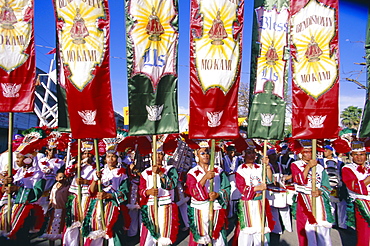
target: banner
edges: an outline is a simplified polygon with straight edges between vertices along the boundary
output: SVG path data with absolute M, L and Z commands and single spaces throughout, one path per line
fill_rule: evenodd
M 34 31 L 34 0 L 12 1 L 3 0 L 0 4 L 0 85 L 0 112 L 28 112 L 33 111 L 34 106 L 36 73 L 35 56 Z
M 76 139 L 83 138 L 112 138 L 116 136 L 116 129 L 114 113 L 112 105 L 109 64 L 109 38 L 110 36 L 108 4 L 108 0 L 87 1 L 83 0 L 65 1 L 58 1 L 54 0 L 54 4 L 57 20 L 58 49 L 62 68 L 58 71 L 64 71 L 67 102 L 72 137 Z
M 242 55 L 242 39 L 244 8 L 244 1 L 216 0 L 209 0 L 205 1 L 197 0 L 191 0 L 190 56 L 190 111 L 189 134 L 190 138 L 195 138 L 199 139 L 208 138 L 237 138 L 239 133 L 238 124 L 238 112 L 237 108 L 238 92 L 240 77 L 240 70 Z
M 172 133 L 178 133 L 177 81 L 178 83 L 177 66 L 178 34 L 178 4 L 177 0 L 158 1 L 156 0 L 126 0 L 127 59 L 129 110 L 129 130 L 130 135 L 150 135 Z
M 366 56 L 367 76 L 367 93 L 366 100 L 364 108 L 360 125 L 359 136 L 360 138 L 369 137 L 370 137 L 370 101 L 369 103 L 370 97 L 370 10 L 369 8 L 368 17 L 367 27 L 366 38 L 365 48 Z
M 279 1 L 279 5 L 276 5 L 276 0 L 255 0 L 255 13 L 253 33 L 252 50 L 250 86 L 250 102 L 248 121 L 248 138 L 275 139 L 283 139 L 284 135 L 285 112 L 286 106 L 285 100 L 286 96 L 288 66 L 288 62 L 290 58 L 288 41 L 289 1 Z
M 338 70 L 339 64 L 338 37 L 338 0 L 297 0 L 291 2 L 291 46 L 293 79 L 292 92 L 293 111 L 292 120 L 292 130 L 293 138 L 302 139 L 312 139 L 335 138 L 338 136 L 339 126 L 338 117 L 339 111 L 338 106 L 339 74 Z

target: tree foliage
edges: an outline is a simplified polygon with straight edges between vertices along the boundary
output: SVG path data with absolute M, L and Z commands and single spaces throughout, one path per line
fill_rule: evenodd
M 358 129 L 360 123 L 362 112 L 362 108 L 360 108 L 356 106 L 349 106 L 342 111 L 340 115 L 341 120 L 341 124 L 345 127 L 349 128 Z

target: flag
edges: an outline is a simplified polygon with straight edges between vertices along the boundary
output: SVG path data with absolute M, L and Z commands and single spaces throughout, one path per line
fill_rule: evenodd
M 338 106 L 339 74 L 338 70 L 339 64 L 338 39 L 338 0 L 297 0 L 291 2 L 291 34 L 292 76 L 293 81 L 292 90 L 292 100 L 293 104 L 292 121 L 292 132 L 293 138 L 302 139 L 312 139 L 335 138 L 338 136 L 338 115 L 339 111 Z
M 35 94 L 34 96 L 36 77 L 35 52 L 34 35 L 34 0 L 23 1 L 3 1 L 0 14 L 0 35 L 1 39 L 0 46 L 0 82 L 1 86 L 0 101 L 0 112 L 32 112 L 34 107 Z
M 84 138 L 108 138 L 116 136 L 116 129 L 114 113 L 112 105 L 109 64 L 109 55 L 110 19 L 107 0 L 91 1 L 78 0 L 70 1 L 58 1 L 54 0 L 54 6 L 56 13 L 57 22 L 58 48 L 60 58 L 59 71 L 64 71 L 64 81 L 65 85 L 69 119 L 73 138 L 77 139 Z
M 368 20 L 367 24 L 366 41 L 365 48 L 366 56 L 367 76 L 367 93 L 366 100 L 364 108 L 360 125 L 359 136 L 361 138 L 366 137 L 370 137 L 370 101 L 369 103 L 370 97 L 370 10 L 369 8 Z
M 289 7 L 289 0 L 280 1 L 278 6 L 275 5 L 276 0 L 255 0 L 255 13 L 253 33 L 250 86 L 250 103 L 248 121 L 248 138 L 275 139 L 283 139 L 285 118 L 287 78 L 289 55 L 288 35 Z
M 178 4 L 177 0 L 158 1 L 154 0 L 143 1 L 139 0 L 126 0 L 127 59 L 128 85 L 129 111 L 129 130 L 130 135 L 151 135 L 171 133 L 178 133 L 177 83 L 178 82 L 177 67 L 178 34 Z
M 190 111 L 189 134 L 190 138 L 196 138 L 200 139 L 207 138 L 237 138 L 239 133 L 238 124 L 238 112 L 237 108 L 238 90 L 240 79 L 240 71 L 242 55 L 242 36 L 244 17 L 244 1 L 214 0 L 201 1 L 199 0 L 191 0 L 190 49 Z

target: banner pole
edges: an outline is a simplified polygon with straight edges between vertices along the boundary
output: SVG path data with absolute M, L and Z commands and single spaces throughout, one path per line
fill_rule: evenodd
M 209 234 L 211 242 L 209 244 L 210 246 L 213 245 L 213 241 L 212 237 L 214 224 L 213 222 L 214 212 L 213 214 L 214 201 L 210 201 L 209 204 Z M 214 171 L 215 155 L 215 139 L 211 139 L 211 149 L 210 162 L 209 169 L 210 171 Z M 214 179 L 210 179 L 210 183 L 209 188 L 210 193 L 214 191 Z
M 96 162 L 96 172 L 100 172 L 99 154 L 98 143 L 98 139 L 94 139 L 95 156 Z M 104 207 L 103 200 L 101 199 L 99 199 L 100 213 L 101 218 L 101 222 L 102 230 L 104 230 L 106 229 L 104 211 Z M 102 192 L 102 189 L 101 180 L 102 179 L 98 178 L 97 186 L 98 188 L 98 192 Z
M 312 190 L 313 192 L 316 191 L 316 167 L 315 165 L 312 169 Z M 312 160 L 316 160 L 317 148 L 316 150 L 317 144 L 317 139 L 312 139 Z M 313 197 L 312 195 L 312 213 L 316 220 L 316 197 Z
M 264 245 L 265 239 L 265 235 L 264 237 L 265 231 L 265 222 L 266 218 L 265 217 L 266 199 L 266 190 L 263 190 L 262 193 L 262 199 L 261 224 L 261 245 Z M 263 165 L 262 174 L 262 183 L 266 183 L 266 162 L 265 164 L 263 160 L 262 163 L 262 167 Z M 263 154 L 263 158 L 267 156 L 267 140 L 264 140 Z
M 8 174 L 8 177 L 12 177 L 13 158 L 12 147 L 13 126 L 14 121 L 13 112 L 9 112 L 9 120 L 8 139 L 8 166 L 7 170 Z M 8 202 L 7 221 L 8 222 L 7 226 L 8 231 L 10 231 L 12 226 L 11 225 L 11 220 L 12 204 L 11 197 L 12 199 L 11 193 L 8 193 Z M 8 187 L 10 190 L 11 184 L 12 183 L 8 184 Z
M 77 200 L 78 204 L 79 220 L 82 224 L 83 223 L 82 206 L 82 188 L 80 184 L 78 184 L 78 189 Z M 81 139 L 76 140 L 78 141 L 77 160 L 77 179 L 81 178 Z M 85 243 L 84 242 L 82 234 L 82 226 L 80 230 L 79 241 L 79 245 L 81 246 Z
M 161 233 L 159 232 L 158 215 L 158 197 L 156 196 L 154 196 L 154 222 L 155 230 L 156 234 Z M 153 145 L 152 166 L 155 165 L 157 165 L 157 136 L 155 135 L 153 135 Z M 159 188 L 157 186 L 157 174 L 155 173 L 153 173 L 153 188 L 155 189 Z

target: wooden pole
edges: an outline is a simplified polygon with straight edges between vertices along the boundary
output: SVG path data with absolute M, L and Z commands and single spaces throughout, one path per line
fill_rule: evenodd
M 81 223 L 81 224 L 83 223 L 82 204 L 82 188 L 80 184 L 78 184 L 78 191 L 77 198 L 79 214 L 79 220 Z M 77 177 L 78 179 L 81 178 L 81 139 L 78 139 L 78 148 L 77 153 L 78 151 L 77 160 Z M 79 238 L 79 242 L 80 246 L 81 246 L 85 243 L 84 242 L 82 234 L 82 228 L 81 226 Z
M 261 221 L 261 245 L 264 245 L 265 239 L 265 235 L 264 237 L 265 231 L 265 222 L 266 218 L 265 217 L 266 199 L 266 190 L 263 190 L 262 193 L 262 202 Z M 262 162 L 263 167 L 262 172 L 262 183 L 266 183 L 266 162 L 265 164 L 263 160 Z M 264 140 L 263 154 L 263 158 L 267 156 L 267 140 Z
M 312 191 L 316 191 L 316 167 L 315 165 L 312 169 Z M 316 160 L 316 152 L 317 152 L 316 148 L 317 144 L 317 140 L 315 139 L 314 139 L 312 141 L 312 160 Z M 316 198 L 312 196 L 312 213 L 315 218 L 316 218 Z
M 13 112 L 9 112 L 9 120 L 8 139 L 8 168 L 7 173 L 8 171 L 8 177 L 12 177 L 13 158 L 12 147 L 13 126 L 14 119 L 13 114 Z M 11 193 L 8 193 L 8 204 L 7 219 L 8 225 L 7 223 L 8 231 L 12 230 L 11 229 L 11 218 L 12 206 L 12 202 L 11 197 L 12 199 Z M 8 184 L 8 185 L 9 190 L 12 184 Z
M 154 220 L 155 232 L 157 233 L 161 233 L 159 232 L 158 215 L 158 197 L 156 196 L 154 196 Z M 153 150 L 152 161 L 152 165 L 157 165 L 157 136 L 155 135 L 153 135 L 153 147 L 152 145 Z M 155 173 L 153 173 L 153 188 L 155 189 L 159 188 L 157 186 L 157 174 Z
M 95 156 L 96 162 L 96 172 L 100 172 L 99 154 L 98 144 L 98 140 L 96 139 L 94 139 Z M 105 230 L 106 226 L 105 225 L 104 206 L 103 201 L 102 199 L 99 199 L 100 212 L 101 220 L 101 224 L 102 230 Z M 97 183 L 98 191 L 98 192 L 102 192 L 102 190 L 101 179 L 99 178 Z
M 210 241 L 209 245 L 213 245 L 213 240 L 212 238 L 213 230 L 214 224 L 213 226 L 214 215 L 213 211 L 214 203 L 215 202 L 211 201 L 209 203 L 209 234 L 211 242 Z M 211 142 L 211 146 L 210 161 L 209 170 L 212 171 L 214 170 L 215 156 L 215 139 L 212 139 Z M 214 179 L 210 179 L 210 183 L 209 188 L 210 193 L 214 191 Z

